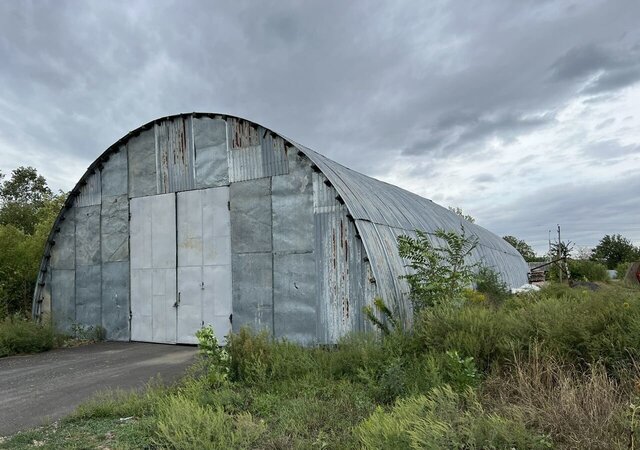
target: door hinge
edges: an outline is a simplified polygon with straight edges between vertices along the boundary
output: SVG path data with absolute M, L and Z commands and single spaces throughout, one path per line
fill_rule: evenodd
M 227 207 L 230 212 L 230 201 L 227 202 Z

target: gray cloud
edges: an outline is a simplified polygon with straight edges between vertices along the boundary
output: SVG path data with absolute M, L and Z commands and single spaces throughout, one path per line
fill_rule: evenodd
M 536 246 L 539 252 L 544 251 L 549 230 L 555 230 L 556 224 L 561 224 L 565 238 L 583 246 L 592 246 L 606 234 L 619 233 L 637 239 L 638 231 L 637 213 L 640 209 L 640 198 L 632 193 L 640 191 L 640 178 L 632 175 L 612 181 L 593 183 L 567 183 L 544 187 L 535 191 L 511 204 L 482 211 L 480 223 L 500 235 L 515 234 Z
M 478 175 L 474 177 L 472 181 L 476 183 L 488 183 L 495 182 L 496 180 L 496 176 L 492 174 L 487 173 L 483 173 Z
M 394 160 L 413 167 L 408 175 L 428 184 L 430 178 L 443 176 L 441 163 L 454 157 L 461 165 L 494 158 L 488 142 L 518 143 L 526 135 L 557 126 L 561 109 L 578 98 L 595 107 L 610 101 L 638 80 L 640 3 L 634 0 L 579 2 L 571 3 L 499 0 L 473 3 L 473 15 L 467 2 L 415 2 L 403 5 L 349 1 L 300 2 L 292 0 L 213 2 L 193 0 L 115 1 L 0 1 L 0 145 L 11 146 L 0 160 L 0 170 L 7 173 L 18 163 L 43 162 L 37 168 L 60 188 L 70 189 L 73 182 L 60 176 L 63 157 L 85 167 L 104 149 L 131 130 L 156 117 L 197 110 L 235 114 L 260 122 L 352 168 L 376 176 L 386 176 Z M 540 169 L 548 158 L 547 148 L 534 155 L 524 155 L 509 170 L 522 173 L 524 184 L 536 172 L 536 190 L 544 181 Z M 474 182 L 472 176 L 456 183 Z

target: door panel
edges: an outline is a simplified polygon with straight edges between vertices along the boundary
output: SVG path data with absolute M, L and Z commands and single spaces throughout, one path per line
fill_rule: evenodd
M 196 266 L 194 267 L 182 267 L 178 268 L 178 287 L 179 295 L 178 318 L 178 332 L 177 341 L 180 343 L 198 343 L 194 333 L 202 327 L 202 266 Z
M 230 222 L 228 204 L 228 187 L 205 189 L 131 199 L 131 340 L 168 343 L 197 343 L 195 332 L 204 325 L 212 325 L 220 342 L 224 344 L 224 337 L 231 329 L 230 317 L 232 311 Z
M 175 199 L 173 193 L 155 196 L 133 198 L 130 203 L 131 221 L 131 339 L 137 341 L 176 343 L 176 309 L 174 305 L 176 300 L 175 255 L 176 240 L 175 235 Z
M 222 187 L 202 190 L 182 192 L 178 193 L 178 288 L 181 298 L 178 314 L 178 342 L 196 343 L 195 333 L 201 326 L 212 325 L 220 343 L 224 341 L 224 336 L 230 331 L 231 299 L 231 274 L 230 225 L 228 203 L 228 187 Z

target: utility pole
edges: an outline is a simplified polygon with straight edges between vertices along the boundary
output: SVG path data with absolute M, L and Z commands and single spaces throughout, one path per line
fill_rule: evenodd
M 553 259 L 551 252 L 552 247 L 551 246 L 551 230 L 548 230 L 548 255 L 549 261 L 550 263 Z
M 558 246 L 557 250 L 558 254 L 557 253 L 557 258 L 559 261 L 561 254 L 561 231 L 559 223 L 557 226 L 558 242 Z M 562 283 L 563 273 L 562 275 L 563 268 L 561 263 L 559 263 L 560 270 L 559 275 L 559 279 L 560 283 Z

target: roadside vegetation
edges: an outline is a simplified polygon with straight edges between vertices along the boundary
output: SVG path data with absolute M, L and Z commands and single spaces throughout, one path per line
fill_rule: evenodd
M 471 266 L 465 261 L 477 243 L 462 232 L 437 232 L 439 247 L 423 234 L 399 239 L 399 250 L 415 273 L 407 278 L 415 315 L 410 327 L 380 298 L 365 312 L 379 332 L 347 335 L 336 346 L 307 348 L 244 329 L 228 338 L 228 346 L 220 348 L 211 328 L 199 331 L 200 357 L 182 381 L 168 388 L 156 380 L 141 392 L 108 391 L 85 403 L 63 421 L 0 440 L 0 448 L 205 449 L 214 448 L 299 449 L 352 448 L 391 449 L 403 448 L 452 449 L 635 449 L 640 447 L 640 289 L 607 279 L 605 267 L 624 269 L 640 252 L 622 235 L 605 236 L 593 252 L 566 264 L 574 280 L 592 282 L 570 286 L 552 282 L 540 291 L 513 297 L 491 267 Z M 65 197 L 53 194 L 33 168 L 18 168 L 0 186 L 0 357 L 47 350 L 70 342 L 47 325 L 30 322 L 30 303 L 41 253 L 52 223 Z M 74 326 L 72 342 L 100 340 L 104 330 L 86 328 Z M 506 237 L 528 260 L 539 259 L 524 241 Z
M 168 388 L 154 382 L 141 393 L 107 392 L 86 403 L 59 423 L 15 435 L 0 444 L 0 448 L 165 448 L 178 449 L 245 448 L 269 449 L 308 448 L 547 449 L 638 449 L 640 387 L 640 290 L 617 282 L 598 283 L 596 291 L 552 283 L 540 291 L 517 296 L 510 295 L 496 273 L 484 267 L 473 277 L 460 258 L 475 244 L 462 233 L 441 236 L 446 246 L 434 247 L 421 236 L 401 239 L 400 250 L 414 264 L 417 276 L 409 279 L 416 316 L 412 327 L 405 327 L 381 299 L 367 312 L 381 333 L 347 335 L 333 348 L 306 348 L 245 329 L 229 337 L 226 348 L 219 347 L 211 328 L 199 331 L 200 353 L 199 361 L 182 381 Z M 466 288 L 471 276 L 477 290 Z

